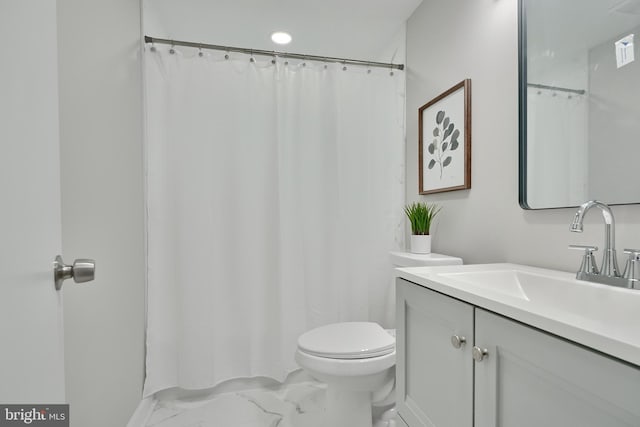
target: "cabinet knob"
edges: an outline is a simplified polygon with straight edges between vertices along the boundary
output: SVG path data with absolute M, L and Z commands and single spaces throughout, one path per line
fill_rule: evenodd
M 464 336 L 454 335 L 452 336 L 451 337 L 451 343 L 454 348 L 458 349 L 462 347 L 466 342 L 466 338 Z
M 472 350 L 472 355 L 474 360 L 478 362 L 481 362 L 484 358 L 488 357 L 488 351 L 487 349 L 483 349 L 476 346 L 474 346 Z

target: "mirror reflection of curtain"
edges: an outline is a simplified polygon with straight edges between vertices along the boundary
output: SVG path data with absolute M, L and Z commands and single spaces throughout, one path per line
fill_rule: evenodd
M 587 95 L 580 95 L 544 89 L 528 88 L 527 100 L 527 198 L 529 206 L 533 208 L 579 205 L 587 199 L 587 168 L 588 162 L 587 121 L 588 110 Z
M 336 321 L 363 320 L 384 321 L 390 282 L 388 251 L 404 246 L 404 76 L 398 71 L 392 78 L 388 70 L 350 67 L 344 72 L 342 64 L 301 63 L 294 60 L 274 66 L 269 58 L 260 57 L 251 63 L 248 56 L 237 54 L 225 61 L 223 52 L 211 52 L 200 58 L 195 51 L 179 50 L 174 56 L 158 46 L 157 53 L 146 51 L 146 141 L 148 220 L 148 316 L 145 396 L 170 387 L 205 389 L 232 378 L 264 376 L 281 380 L 297 367 L 293 359 L 298 335 L 310 328 Z

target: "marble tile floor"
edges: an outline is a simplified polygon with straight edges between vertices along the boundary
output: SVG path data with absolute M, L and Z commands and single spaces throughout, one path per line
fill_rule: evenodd
M 325 385 L 314 381 L 306 381 L 273 388 L 264 388 L 224 393 L 201 399 L 182 399 L 157 401 L 144 427 L 326 427 Z M 395 427 L 395 422 L 378 420 L 374 427 Z

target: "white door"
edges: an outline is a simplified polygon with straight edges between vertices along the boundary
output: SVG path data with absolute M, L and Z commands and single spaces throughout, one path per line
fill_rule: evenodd
M 0 403 L 63 403 L 65 399 L 63 350 L 62 294 L 54 289 L 52 265 L 55 256 L 61 252 L 61 219 L 59 166 L 58 97 L 56 0 L 0 0 L 0 140 Z

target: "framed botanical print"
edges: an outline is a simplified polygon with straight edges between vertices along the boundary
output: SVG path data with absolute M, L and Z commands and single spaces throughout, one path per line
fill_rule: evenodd
M 471 188 L 471 79 L 466 79 L 446 91 L 419 108 L 419 194 L 429 194 Z

